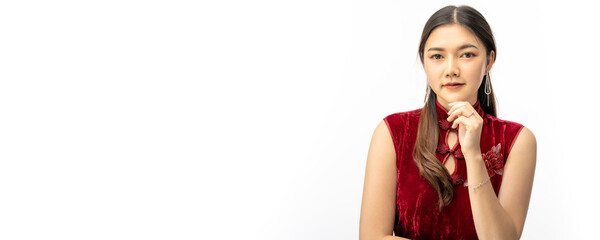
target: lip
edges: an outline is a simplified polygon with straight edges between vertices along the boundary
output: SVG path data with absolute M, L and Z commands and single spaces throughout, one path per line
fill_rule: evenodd
M 449 89 L 456 89 L 461 87 L 465 85 L 466 84 L 458 84 L 454 85 L 445 85 L 443 86 Z

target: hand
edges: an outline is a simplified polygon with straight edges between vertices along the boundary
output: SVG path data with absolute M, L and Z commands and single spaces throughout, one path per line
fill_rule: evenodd
M 454 120 L 451 127 L 454 128 L 458 128 L 458 139 L 460 143 L 462 152 L 466 156 L 470 155 L 472 156 L 476 154 L 481 155 L 480 145 L 483 122 L 482 118 L 469 102 L 464 101 L 460 102 L 448 103 L 451 108 L 448 112 L 448 121 L 450 122 Z

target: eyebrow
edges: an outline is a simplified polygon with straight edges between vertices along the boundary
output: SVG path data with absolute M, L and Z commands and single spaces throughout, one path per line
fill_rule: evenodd
M 478 49 L 477 47 L 471 44 L 466 44 L 462 46 L 457 50 L 462 50 L 468 48 L 473 48 Z M 429 51 L 444 51 L 444 49 L 443 48 L 433 47 L 434 48 L 430 48 L 426 51 L 428 52 Z

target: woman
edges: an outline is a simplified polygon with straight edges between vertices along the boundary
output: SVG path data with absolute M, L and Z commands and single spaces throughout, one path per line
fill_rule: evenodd
M 536 140 L 532 132 L 519 123 L 503 120 L 496 117 L 495 100 L 489 73 L 496 59 L 496 48 L 492 32 L 485 18 L 476 10 L 467 6 L 447 6 L 434 13 L 425 25 L 419 47 L 419 55 L 428 79 L 428 86 L 425 106 L 419 109 L 391 114 L 385 117 L 375 129 L 368 154 L 362 203 L 359 234 L 361 240 L 380 239 L 519 239 L 523 230 L 532 188 L 536 159 Z

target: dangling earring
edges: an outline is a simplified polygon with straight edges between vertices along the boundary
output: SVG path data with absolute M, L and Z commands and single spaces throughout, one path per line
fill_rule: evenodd
M 491 85 L 490 81 L 489 72 L 487 72 L 486 75 L 486 81 L 484 91 L 487 97 L 487 105 L 489 108 L 489 104 L 491 89 Z
M 427 84 L 426 95 L 425 93 L 424 103 L 427 103 L 428 99 L 429 99 L 432 91 L 431 88 L 429 84 Z

